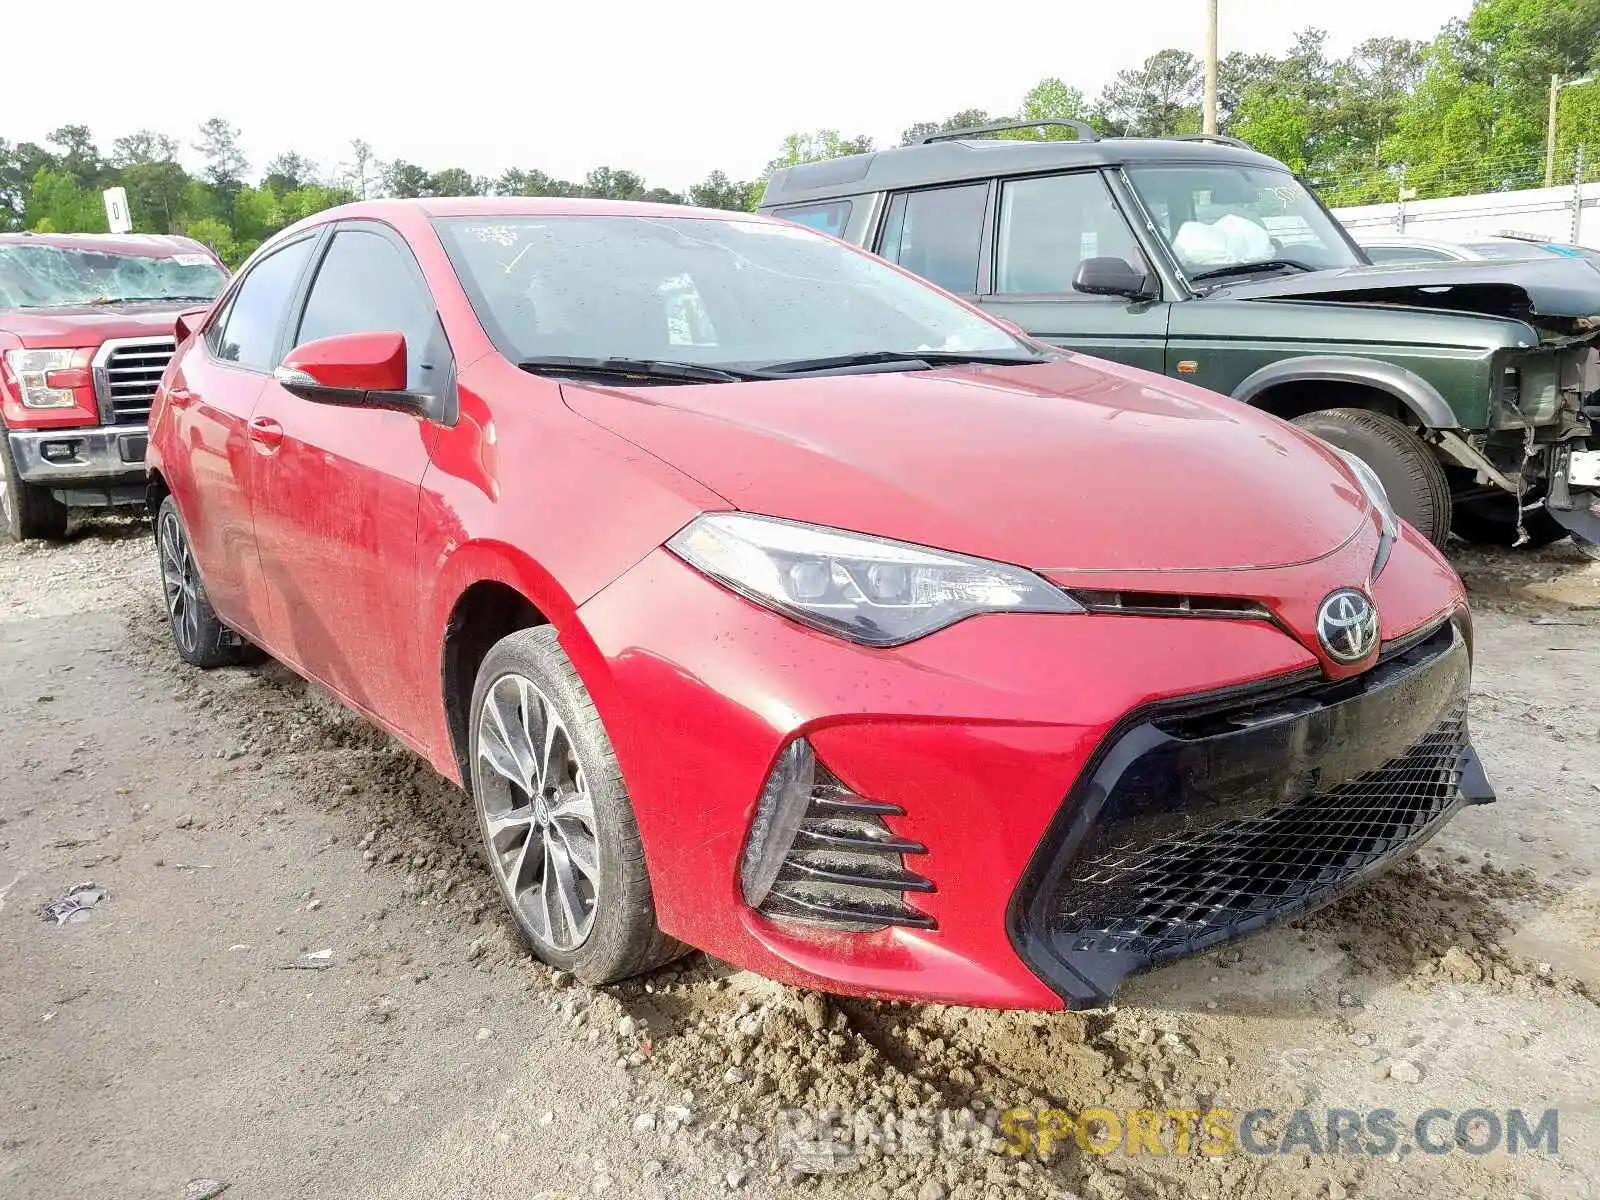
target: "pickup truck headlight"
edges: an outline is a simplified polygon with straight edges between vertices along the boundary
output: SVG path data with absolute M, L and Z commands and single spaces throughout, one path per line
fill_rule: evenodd
M 1379 513 L 1382 526 L 1382 536 L 1372 569 L 1372 579 L 1376 580 L 1385 568 L 1394 544 L 1400 534 L 1399 520 L 1388 498 L 1383 484 L 1371 467 L 1360 458 L 1330 445 L 1331 449 L 1339 456 L 1359 484 L 1369 501 Z
M 16 349 L 5 352 L 7 374 L 22 405 L 34 409 L 72 408 L 79 405 L 79 392 L 92 389 L 91 364 L 93 351 L 89 349 L 59 348 L 55 349 Z
M 1080 613 L 1086 611 L 1066 593 L 1026 569 L 901 542 L 780 519 L 736 513 L 702 515 L 668 541 L 668 548 L 698 570 L 742 595 L 796 621 L 864 646 L 885 647 L 907 643 L 980 612 Z

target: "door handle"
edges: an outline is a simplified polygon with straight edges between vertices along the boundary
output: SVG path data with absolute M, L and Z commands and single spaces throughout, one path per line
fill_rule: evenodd
M 195 395 L 188 389 L 181 387 L 175 387 L 167 390 L 167 398 L 174 407 L 181 408 L 187 408 L 195 399 Z
M 274 453 L 281 445 L 284 438 L 283 427 L 277 422 L 267 418 L 255 418 L 248 423 L 248 436 L 257 449 L 264 453 Z

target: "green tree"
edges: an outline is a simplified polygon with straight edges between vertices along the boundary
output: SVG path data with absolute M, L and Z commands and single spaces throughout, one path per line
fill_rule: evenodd
M 699 207 L 739 211 L 754 210 L 764 185 L 758 182 L 733 181 L 722 170 L 715 170 L 702 182 L 691 187 L 689 191 L 689 202 Z
M 1203 87 L 1202 67 L 1195 55 L 1180 49 L 1164 49 L 1149 57 L 1139 67 L 1121 70 L 1106 87 L 1095 107 L 1114 132 L 1134 136 L 1161 136 L 1198 131 L 1200 124 L 1199 104 Z
M 229 225 L 215 218 L 207 217 L 189 223 L 185 231 L 186 235 L 208 246 L 225 262 L 232 266 L 243 260 Z
M 847 140 L 835 129 L 823 129 L 811 133 L 799 132 L 786 135 L 778 156 L 769 162 L 764 173 L 769 175 L 775 170 L 805 162 L 819 161 L 845 156 L 870 152 L 874 147 L 872 139 L 864 134 Z
M 314 181 L 317 173 L 317 163 L 293 150 L 276 155 L 266 166 L 261 186 L 280 196 Z
M 463 168 L 455 167 L 432 173 L 428 177 L 423 194 L 431 196 L 470 196 L 487 194 L 489 187 L 489 180 L 474 176 Z
M 218 191 L 231 197 L 240 187 L 249 168 L 249 164 L 239 144 L 240 131 L 220 117 L 211 117 L 199 126 L 199 140 L 192 146 L 205 160 L 204 176 Z
M 426 195 L 430 179 L 429 173 L 421 167 L 401 159 L 397 159 L 384 165 L 381 170 L 381 187 L 385 195 L 397 198 L 416 198 Z
M 40 232 L 106 232 L 107 225 L 102 198 L 97 191 L 86 191 L 71 172 L 60 168 L 41 167 L 32 179 L 23 219 L 25 227 Z

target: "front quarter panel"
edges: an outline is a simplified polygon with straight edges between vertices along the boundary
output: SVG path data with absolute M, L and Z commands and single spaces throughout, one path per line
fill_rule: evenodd
M 441 430 L 423 483 L 419 513 L 419 575 L 427 644 L 442 652 L 449 619 L 463 593 L 477 581 L 496 580 L 520 591 L 555 627 L 604 718 L 608 716 L 608 682 L 602 662 L 594 655 L 575 614 L 578 606 L 655 549 L 702 510 L 729 507 L 719 497 L 642 450 L 574 413 L 562 402 L 559 384 L 528 375 L 492 354 L 464 371 L 459 382 L 460 414 L 455 426 Z M 448 732 L 442 691 L 424 749 L 438 769 L 453 779 L 460 776 Z
M 1419 377 L 1441 394 L 1463 429 L 1480 429 L 1488 427 L 1495 362 L 1504 350 L 1538 343 L 1534 331 L 1520 322 L 1500 318 L 1382 306 L 1319 302 L 1214 298 L 1191 300 L 1171 306 L 1166 372 L 1221 393 L 1232 396 L 1246 379 L 1265 366 L 1289 357 L 1342 355 L 1391 363 Z M 1194 363 L 1193 371 L 1179 371 L 1179 363 Z

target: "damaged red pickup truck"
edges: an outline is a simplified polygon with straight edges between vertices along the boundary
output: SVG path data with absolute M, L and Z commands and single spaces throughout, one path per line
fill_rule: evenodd
M 63 536 L 70 507 L 142 506 L 145 499 L 144 459 L 150 402 L 173 350 L 176 312 L 212 301 L 229 276 L 216 254 L 197 241 L 179 236 L 75 234 L 0 234 L 0 536 L 20 540 Z

